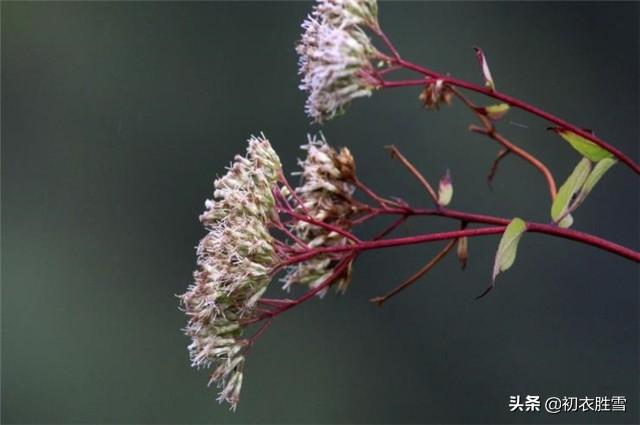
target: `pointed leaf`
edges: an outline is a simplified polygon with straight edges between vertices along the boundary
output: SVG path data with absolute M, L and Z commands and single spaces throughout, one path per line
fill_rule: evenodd
M 491 89 L 491 90 L 495 90 L 495 86 L 488 64 L 485 56 L 481 48 L 477 47 L 474 47 L 479 64 L 480 64 L 485 81 L 485 86 Z
M 580 190 L 584 184 L 591 171 L 591 161 L 584 157 L 578 164 L 562 186 L 561 186 L 551 207 L 551 217 L 553 221 L 557 223 L 563 219 L 567 212 L 569 207 L 575 196 Z M 572 223 L 569 223 L 567 227 Z
M 591 191 L 602 177 L 612 166 L 616 164 L 616 160 L 612 158 L 605 158 L 597 162 L 597 163 L 593 168 L 582 187 L 575 201 L 571 207 L 575 209 L 583 202 Z
M 606 150 L 585 138 L 567 130 L 559 129 L 555 129 L 553 130 L 564 139 L 577 151 L 582 155 L 594 162 L 597 162 L 605 158 L 611 158 L 612 154 Z
M 519 218 L 513 218 L 505 230 L 500 241 L 494 263 L 492 279 L 494 282 L 497 275 L 501 272 L 505 271 L 511 267 L 515 260 L 518 246 L 520 240 L 527 227 L 525 222 Z
M 610 158 L 604 158 L 597 163 L 591 172 L 589 176 L 585 182 L 581 191 L 586 197 L 602 177 L 608 170 L 610 168 L 617 163 L 617 160 Z

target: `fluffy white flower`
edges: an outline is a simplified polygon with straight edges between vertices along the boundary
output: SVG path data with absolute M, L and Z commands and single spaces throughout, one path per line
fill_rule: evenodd
M 357 25 L 365 25 L 376 29 L 378 25 L 377 15 L 378 13 L 377 0 L 319 0 L 314 9 L 315 14 L 323 17 L 326 21 L 335 26 L 342 27 Z
M 343 111 L 346 105 L 354 99 L 370 95 L 377 85 L 376 81 L 372 76 L 373 66 L 372 61 L 379 55 L 367 35 L 357 26 L 333 25 L 329 20 L 317 14 L 311 14 L 302 26 L 305 31 L 296 49 L 299 56 L 299 72 L 302 77 L 300 89 L 309 93 L 305 107 L 306 113 L 318 123 L 332 118 Z
M 246 157 L 237 156 L 225 175 L 215 181 L 214 200 L 206 201 L 206 211 L 199 217 L 209 231 L 197 247 L 197 269 L 194 273 L 194 282 L 181 297 L 181 302 L 190 321 L 184 331 L 192 340 L 189 350 L 193 367 L 215 367 L 210 382 L 217 382 L 221 389 L 219 400 L 229 402 L 234 409 L 237 404 L 243 378 L 244 350 L 249 341 L 242 338 L 243 321 L 253 317 L 255 304 L 265 291 L 271 279 L 271 271 L 279 259 L 274 249 L 273 240 L 268 228 L 271 218 L 276 214 L 272 188 L 276 186 L 281 169 L 280 160 L 266 138 L 262 135 L 250 139 Z
M 273 212 L 274 200 L 271 189 L 276 183 L 282 167 L 279 158 L 263 134 L 259 137 L 252 136 L 248 141 L 247 157 L 237 155 L 234 162 L 228 169 L 228 173 L 214 182 L 214 196 L 217 200 L 207 200 L 205 204 L 207 209 L 199 218 L 206 226 L 237 214 L 256 216 L 263 220 L 271 218 Z

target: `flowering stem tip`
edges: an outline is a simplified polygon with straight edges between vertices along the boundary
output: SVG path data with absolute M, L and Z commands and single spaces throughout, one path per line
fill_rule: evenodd
M 493 288 L 496 277 L 514 264 L 519 244 L 526 243 L 526 233 L 541 233 L 589 245 L 639 263 L 640 252 L 599 237 L 571 229 L 577 210 L 608 170 L 619 162 L 640 175 L 640 165 L 598 136 L 527 103 L 498 91 L 484 51 L 475 47 L 483 85 L 458 79 L 405 60 L 379 25 L 377 0 L 318 0 L 302 25 L 303 33 L 295 48 L 299 56 L 300 89 L 307 93 L 305 112 L 316 123 L 324 123 L 344 113 L 351 102 L 383 89 L 418 86 L 420 105 L 433 112 L 459 101 L 478 121 L 468 129 L 498 145 L 499 150 L 486 179 L 491 184 L 503 159 L 513 156 L 532 167 L 544 178 L 551 201 L 543 206 L 550 214 L 548 223 L 538 223 L 516 217 L 499 217 L 449 208 L 460 195 L 452 196 L 459 179 L 446 170 L 436 186 L 394 145 L 386 147 L 391 154 L 422 186 L 432 208 L 417 208 L 400 198 L 385 198 L 358 178 L 354 157 L 347 147 L 335 148 L 329 145 L 322 134 L 308 137 L 301 147 L 305 158 L 298 161 L 297 184 L 289 183 L 277 153 L 263 133 L 249 138 L 245 155 L 237 155 L 224 174 L 213 182 L 213 192 L 199 218 L 206 232 L 196 248 L 197 262 L 192 283 L 179 299 L 188 319 L 184 332 L 191 340 L 188 350 L 193 368 L 212 368 L 209 383 L 219 387 L 218 400 L 236 408 L 240 397 L 247 353 L 277 316 L 313 298 L 325 296 L 331 287 L 344 294 L 351 282 L 355 261 L 364 251 L 444 241 L 439 253 L 394 289 L 370 300 L 380 306 L 421 279 L 455 249 L 461 268 L 467 267 L 472 237 L 499 236 L 491 284 L 481 296 Z M 500 121 L 515 108 L 543 119 L 552 125 L 550 137 L 562 138 L 581 158 L 559 189 L 555 177 L 543 161 L 499 133 Z M 454 223 L 441 231 L 393 238 L 392 234 L 409 219 L 439 217 Z M 382 215 L 395 219 L 366 239 L 359 229 L 365 222 L 374 226 Z M 273 282 L 279 281 L 284 292 L 302 292 L 295 297 L 278 297 Z M 468 92 L 480 94 L 491 104 L 476 104 L 469 99 Z M 413 79 L 393 79 L 400 71 L 413 74 Z

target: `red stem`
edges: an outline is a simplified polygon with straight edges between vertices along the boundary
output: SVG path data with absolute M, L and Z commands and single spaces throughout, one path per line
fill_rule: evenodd
M 302 211 L 306 214 L 308 214 L 308 212 L 303 202 L 300 198 L 295 190 L 290 184 L 286 178 L 282 171 L 280 171 L 279 174 L 279 178 L 280 182 L 284 184 L 287 189 L 290 193 L 290 194 L 298 204 L 298 205 Z M 285 199 L 286 201 L 286 196 Z
M 471 131 L 483 134 L 497 142 L 507 149 L 531 164 L 545 177 L 552 201 L 554 201 L 557 193 L 556 183 L 549 169 L 539 160 L 534 156 L 522 148 L 513 144 L 498 132 L 493 122 L 486 116 L 479 112 L 479 108 L 469 99 L 457 90 L 451 87 L 452 92 L 473 112 L 482 123 L 485 128 L 480 128 L 473 125 L 470 128 Z
M 496 234 L 502 233 L 510 220 L 501 218 L 452 210 L 442 208 L 429 210 L 413 210 L 408 213 L 406 209 L 395 210 L 389 209 L 382 210 L 380 214 L 428 215 L 441 216 L 471 223 L 479 223 L 492 224 L 498 226 L 427 234 L 401 238 L 380 240 L 364 241 L 347 246 L 323 247 L 306 251 L 296 256 L 291 256 L 285 264 L 291 264 L 307 260 L 319 254 L 352 251 L 361 252 L 366 250 L 409 245 L 465 237 L 472 237 Z M 602 238 L 574 230 L 561 228 L 554 225 L 529 222 L 527 226 L 527 231 L 537 233 L 543 233 L 584 243 L 604 250 L 640 263 L 640 253 Z
M 462 237 L 466 236 L 470 237 L 497 234 L 502 233 L 506 226 L 497 226 L 495 227 L 490 227 L 425 234 L 400 238 L 364 241 L 354 245 L 346 246 L 322 247 L 310 250 L 302 254 L 289 258 L 286 263 L 297 263 L 308 259 L 320 254 L 350 251 L 360 251 L 410 245 Z
M 298 220 L 303 221 L 316 226 L 321 227 L 330 232 L 334 232 L 343 236 L 355 242 L 361 242 L 356 236 L 349 232 L 338 227 L 325 222 L 314 219 L 309 216 L 302 215 L 291 211 L 281 211 L 284 213 L 289 215 L 294 218 Z
M 400 226 L 407 220 L 408 216 L 408 215 L 405 214 L 401 216 L 375 236 L 371 239 L 376 240 L 378 240 L 383 238 L 395 230 Z
M 442 248 L 439 252 L 420 269 L 402 283 L 384 295 L 372 298 L 370 301 L 376 303 L 380 307 L 389 299 L 415 283 L 423 276 L 435 267 L 453 248 L 458 240 L 454 239 L 448 242 L 446 246 Z
M 282 313 L 308 300 L 324 289 L 332 285 L 343 273 L 357 254 L 351 254 L 341 260 L 335 268 L 330 276 L 329 276 L 319 285 L 309 290 L 299 297 L 286 303 L 274 310 L 264 313 L 257 317 L 244 321 L 243 326 L 249 325 L 263 320 L 269 317 L 269 319 Z
M 354 175 L 353 182 L 356 187 L 361 190 L 371 198 L 376 201 L 379 205 L 385 207 L 389 205 L 393 205 L 398 206 L 398 203 L 384 198 L 380 196 L 362 182 Z
M 640 174 L 640 166 L 634 161 L 618 149 L 610 145 L 594 135 L 570 123 L 539 108 L 518 99 L 492 89 L 462 80 L 440 74 L 436 72 L 412 63 L 400 58 L 397 58 L 393 61 L 404 68 L 435 79 L 441 79 L 444 83 L 469 90 L 499 100 L 512 106 L 521 109 L 548 121 L 555 124 L 560 127 L 570 131 L 590 141 L 608 151 L 626 165 L 638 174 Z M 410 80 L 405 82 L 385 82 L 382 86 L 395 87 L 425 84 L 424 81 L 414 80 Z
M 419 86 L 423 86 L 430 80 L 426 79 L 417 79 L 415 80 L 411 80 L 389 81 L 383 80 L 379 82 L 383 88 L 406 87 Z

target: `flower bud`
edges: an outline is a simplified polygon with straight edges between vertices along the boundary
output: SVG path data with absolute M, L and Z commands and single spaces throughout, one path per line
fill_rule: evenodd
M 447 170 L 444 176 L 440 180 L 439 184 L 438 197 L 438 204 L 441 206 L 447 206 L 451 202 L 453 194 L 453 188 L 452 184 L 449 170 Z
M 458 239 L 457 250 L 457 256 L 459 260 L 462 269 L 465 269 L 467 264 L 468 258 L 468 237 L 463 237 Z
M 355 162 L 353 157 L 348 148 L 342 147 L 339 153 L 336 157 L 336 161 L 338 165 L 338 168 L 343 179 L 348 181 L 354 179 L 355 175 Z

